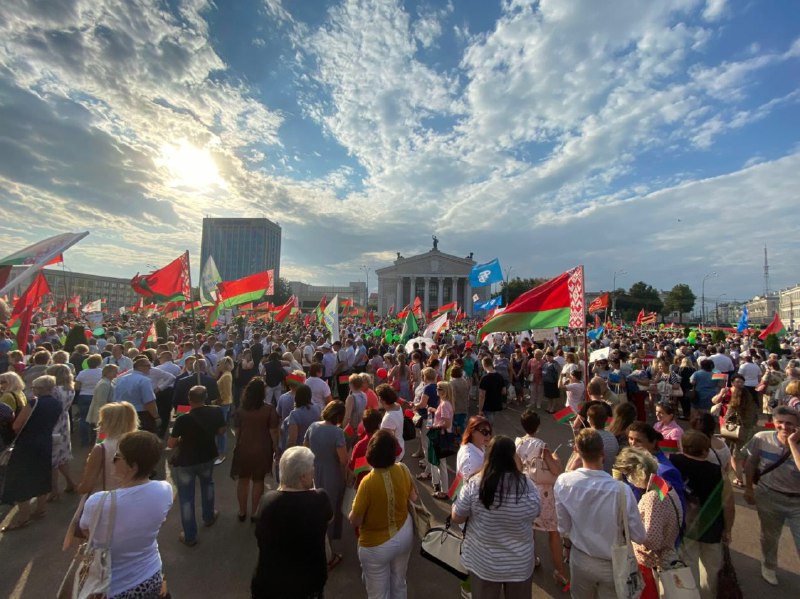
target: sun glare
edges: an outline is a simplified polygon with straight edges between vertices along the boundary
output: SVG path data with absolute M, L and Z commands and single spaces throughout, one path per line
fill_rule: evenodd
M 162 147 L 159 164 L 167 168 L 171 176 L 169 185 L 175 187 L 191 188 L 200 190 L 215 186 L 225 186 L 225 182 L 220 176 L 216 164 L 208 151 L 197 147 L 184 140 L 176 144 L 166 144 Z

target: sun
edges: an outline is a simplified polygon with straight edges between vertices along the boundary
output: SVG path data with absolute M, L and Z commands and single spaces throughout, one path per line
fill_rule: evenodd
M 188 188 L 199 190 L 210 188 L 215 186 L 224 187 L 226 182 L 221 178 L 217 166 L 208 150 L 194 146 L 184 139 L 175 144 L 166 144 L 162 146 L 158 164 L 164 167 L 169 171 L 170 177 L 168 184 L 173 187 Z

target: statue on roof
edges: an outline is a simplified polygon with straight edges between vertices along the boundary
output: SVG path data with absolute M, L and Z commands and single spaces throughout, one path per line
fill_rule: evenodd
M 436 235 L 434 235 L 432 236 L 433 246 L 433 250 L 438 250 L 438 245 L 439 241 Z

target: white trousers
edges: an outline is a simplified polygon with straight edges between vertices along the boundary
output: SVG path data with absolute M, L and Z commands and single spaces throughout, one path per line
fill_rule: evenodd
M 369 599 L 406 599 L 407 595 L 406 575 L 413 539 L 413 525 L 412 518 L 408 516 L 404 524 L 395 536 L 382 544 L 374 547 L 358 547 L 359 558 L 362 568 L 362 578 L 365 584 Z
M 612 561 L 596 558 L 578 550 L 573 545 L 570 555 L 570 590 L 572 599 L 617 599 L 613 576 Z

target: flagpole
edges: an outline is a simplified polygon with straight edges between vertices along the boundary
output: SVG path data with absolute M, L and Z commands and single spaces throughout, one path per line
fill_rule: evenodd
M 189 283 L 189 299 L 190 305 L 193 305 L 192 286 L 191 270 L 190 259 L 190 254 L 188 250 L 186 250 L 187 264 L 188 277 Z M 197 331 L 196 311 L 194 308 L 192 311 L 192 319 L 193 327 L 192 342 L 194 345 L 194 340 L 198 330 Z M 184 301 L 184 314 L 185 312 L 185 303 Z
M 582 265 L 581 269 L 584 317 L 583 338 L 584 360 L 584 375 L 585 399 L 587 402 L 589 398 L 588 391 L 588 386 L 589 382 L 588 378 L 589 370 L 589 365 L 587 328 L 588 324 L 586 314 L 585 301 L 586 297 L 585 284 L 585 270 Z

